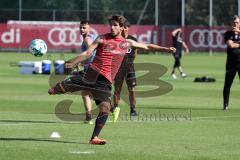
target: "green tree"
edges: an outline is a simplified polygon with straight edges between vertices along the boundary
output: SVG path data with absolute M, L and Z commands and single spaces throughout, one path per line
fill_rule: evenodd
M 186 25 L 209 25 L 209 0 L 203 0 L 199 1 L 195 0 L 185 0 L 186 4 L 185 5 Z M 232 15 L 237 14 L 237 0 L 213 0 L 213 25 L 228 25 L 229 23 L 230 18 L 231 20 Z

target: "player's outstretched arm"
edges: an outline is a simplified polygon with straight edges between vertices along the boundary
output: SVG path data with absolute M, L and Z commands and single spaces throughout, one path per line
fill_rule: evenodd
M 66 68 L 71 68 L 75 65 L 85 60 L 91 56 L 93 52 L 98 46 L 101 43 L 102 39 L 98 37 L 88 48 L 87 50 L 79 54 L 79 55 L 72 59 L 68 61 L 65 65 Z
M 176 52 L 176 48 L 172 47 L 165 47 L 153 44 L 147 44 L 149 52 L 150 51 L 155 51 L 164 52 L 175 53 Z
M 175 53 L 176 51 L 177 50 L 173 47 L 165 47 L 154 44 L 146 44 L 137 42 L 130 39 L 127 39 L 128 45 L 130 47 L 138 48 L 139 49 L 143 49 L 149 51 L 155 51 L 166 52 Z

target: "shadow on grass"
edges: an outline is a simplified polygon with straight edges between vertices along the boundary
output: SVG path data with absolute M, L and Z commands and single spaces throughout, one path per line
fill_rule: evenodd
M 43 142 L 47 142 L 62 143 L 77 144 L 90 144 L 88 143 L 84 143 L 69 141 L 55 140 L 51 139 L 37 138 L 24 138 L 10 137 L 12 138 L 6 137 L 0 137 L 0 141 L 30 141 Z

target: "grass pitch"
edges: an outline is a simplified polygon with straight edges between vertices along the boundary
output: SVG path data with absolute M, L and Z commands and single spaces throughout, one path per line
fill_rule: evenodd
M 87 125 L 77 121 L 64 121 L 58 118 L 55 113 L 55 108 L 56 104 L 65 99 L 73 100 L 73 104 L 70 109 L 71 113 L 77 114 L 83 111 L 83 104 L 80 96 L 50 96 L 46 93 L 49 87 L 49 76 L 45 75 L 19 75 L 19 67 L 11 67 L 9 62 L 17 62 L 23 60 L 41 60 L 47 57 L 37 58 L 29 54 L 9 53 L 1 53 L 0 64 L 0 156 L 2 160 L 12 160 L 16 159 L 31 160 L 49 159 L 53 160 L 98 159 L 117 159 L 139 160 L 143 159 L 154 160 L 158 159 L 167 160 L 238 160 L 240 156 L 240 144 L 239 137 L 240 129 L 239 86 L 238 78 L 235 78 L 231 91 L 229 111 L 226 112 L 222 111 L 222 91 L 224 80 L 224 72 L 226 58 L 225 54 L 219 54 L 211 56 L 204 54 L 196 54 L 184 56 L 182 63 L 188 77 L 184 79 L 180 78 L 173 80 L 170 76 L 170 69 L 173 64 L 173 58 L 168 55 L 139 55 L 136 60 L 137 63 L 148 62 L 161 64 L 169 68 L 168 72 L 161 77 L 160 79 L 169 83 L 173 86 L 173 90 L 165 95 L 137 99 L 137 110 L 140 116 L 134 119 L 128 118 L 129 108 L 123 101 L 120 105 L 121 109 L 121 114 L 120 121 L 114 124 L 110 120 L 101 133 L 101 137 L 107 139 L 108 143 L 103 146 L 97 146 L 89 145 L 88 141 L 92 133 L 93 125 Z M 216 83 L 193 83 L 194 77 L 208 76 L 216 78 Z M 58 139 L 50 138 L 50 134 L 56 130 L 62 137 Z M 147 90 L 152 86 L 139 86 L 138 90 Z M 61 56 L 54 54 L 51 59 L 57 59 Z M 75 55 L 68 55 L 69 58 Z

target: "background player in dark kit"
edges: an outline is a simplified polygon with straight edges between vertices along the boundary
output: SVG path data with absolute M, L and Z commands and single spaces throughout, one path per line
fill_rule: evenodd
M 174 59 L 174 64 L 171 75 L 173 79 L 177 79 L 177 77 L 175 73 L 176 69 L 178 69 L 180 73 L 180 74 L 184 79 L 187 76 L 185 72 L 184 74 L 181 64 L 182 50 L 183 48 L 187 54 L 188 52 L 189 54 L 189 50 L 187 45 L 183 40 L 182 36 L 183 32 L 181 28 L 178 28 L 172 31 L 172 37 L 173 45 L 176 49 L 176 51 L 174 55 L 173 53 Z

